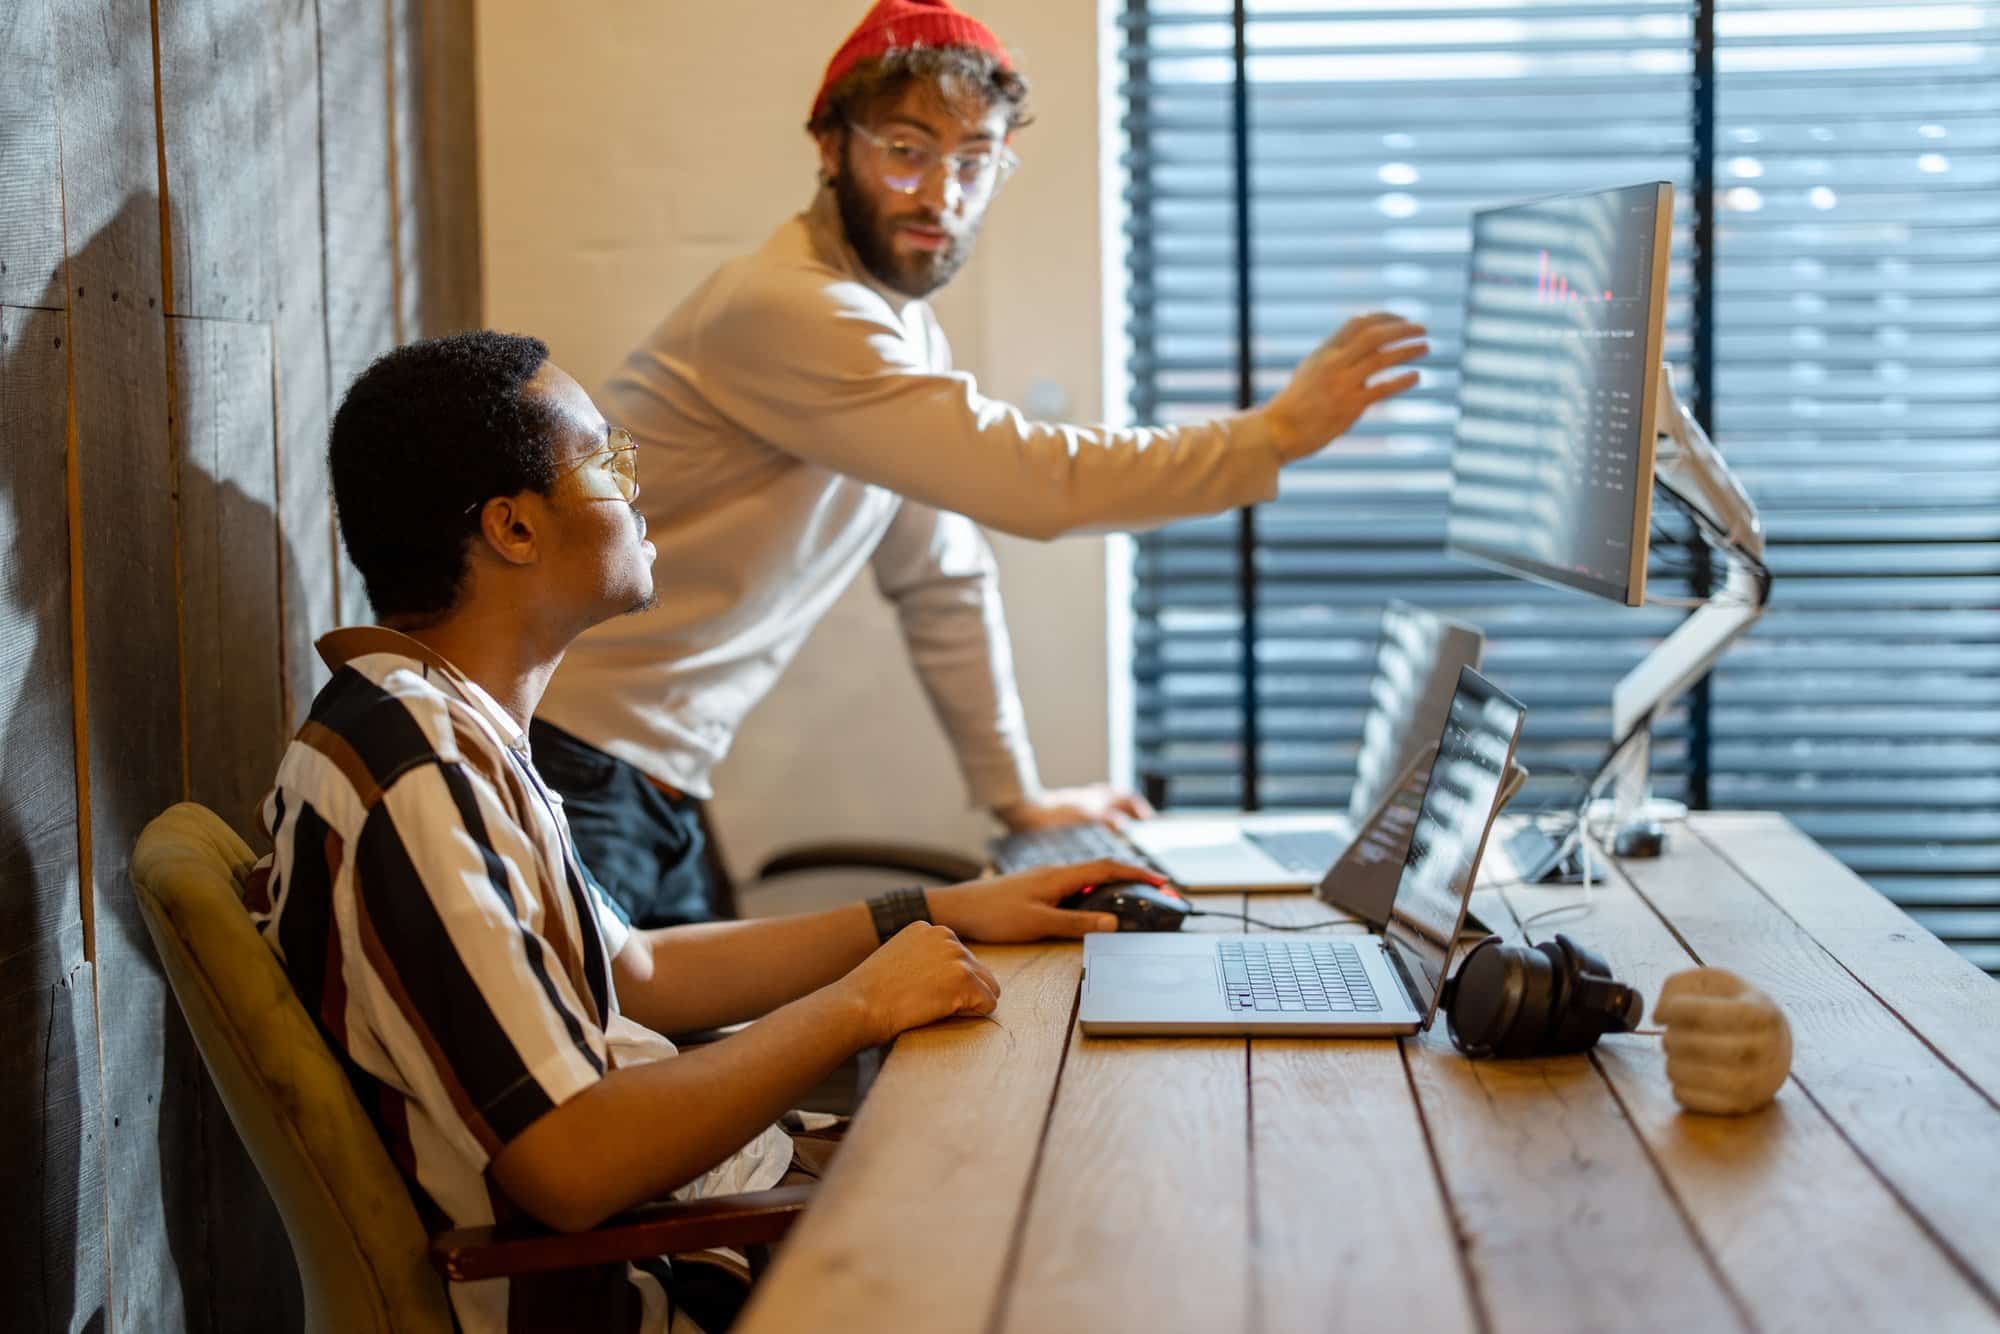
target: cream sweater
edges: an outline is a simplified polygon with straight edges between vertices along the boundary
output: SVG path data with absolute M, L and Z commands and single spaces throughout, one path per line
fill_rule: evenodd
M 974 804 L 1000 807 L 1038 790 L 990 549 L 977 524 L 1040 540 L 1078 531 L 1137 528 L 1267 500 L 1275 494 L 1280 458 L 1258 413 L 1188 427 L 1117 429 L 1039 422 L 982 394 L 970 375 L 953 370 L 947 339 L 928 305 L 876 285 L 847 246 L 829 192 L 784 226 L 758 251 L 723 266 L 666 318 L 596 396 L 606 419 L 629 428 L 638 444 L 642 506 L 657 553 L 655 608 L 594 627 L 572 646 L 541 704 L 546 719 L 668 784 L 701 797 L 745 716 L 768 693 L 826 611 L 865 566 L 897 611 L 911 660 L 953 745 Z

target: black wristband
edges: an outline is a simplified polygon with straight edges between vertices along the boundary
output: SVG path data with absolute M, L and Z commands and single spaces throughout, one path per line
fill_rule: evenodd
M 913 887 L 895 890 L 871 898 L 867 902 L 873 924 L 877 932 L 879 942 L 884 943 L 914 921 L 931 921 L 927 898 L 922 888 Z

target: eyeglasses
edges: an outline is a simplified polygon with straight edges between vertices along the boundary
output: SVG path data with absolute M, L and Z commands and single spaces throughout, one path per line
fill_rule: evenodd
M 637 465 L 637 447 L 629 431 L 621 427 L 607 427 L 606 443 L 604 447 L 580 460 L 557 477 L 558 481 L 579 471 L 596 461 L 605 460 L 604 466 L 624 500 L 628 502 L 635 500 L 639 492 Z
M 872 148 L 879 176 L 889 188 L 903 194 L 916 194 L 940 163 L 945 164 L 949 177 L 969 200 L 983 198 L 999 187 L 1019 165 L 1018 157 L 1008 148 L 975 148 L 944 154 L 932 145 L 907 138 L 881 136 L 850 122 L 849 128 Z
M 640 490 L 637 472 L 637 448 L 628 429 L 614 426 L 607 428 L 606 444 L 558 474 L 554 480 L 558 482 L 592 464 L 601 461 L 625 503 L 635 501 Z M 486 502 L 480 499 L 468 506 L 464 512 L 469 517 Z

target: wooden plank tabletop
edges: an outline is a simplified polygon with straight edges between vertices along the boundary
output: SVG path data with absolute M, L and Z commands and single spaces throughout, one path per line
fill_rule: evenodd
M 1624 863 L 1594 888 L 1518 886 L 1498 855 L 1474 908 L 1507 937 L 1545 940 L 1560 930 L 1597 950 L 1652 1003 L 1666 975 L 1701 962 L 1732 968 L 1775 996 L 1793 1024 L 1795 1072 L 1771 1107 L 1745 1119 L 1688 1116 L 1672 1101 L 1657 1037 L 1614 1035 L 1587 1056 L 1471 1063 L 1452 1049 L 1442 1021 L 1412 1040 L 1087 1039 L 1074 1026 L 1080 948 L 1069 944 L 981 949 L 1004 981 L 997 1022 L 942 1025 L 899 1041 L 812 1209 L 785 1245 L 739 1328 L 749 1334 L 799 1330 L 1166 1330 L 1683 1331 L 2000 1330 L 2000 989 L 1775 815 L 1698 815 L 1658 861 Z M 1333 916 L 1305 895 L 1202 896 L 1214 916 L 1187 929 L 1252 930 Z

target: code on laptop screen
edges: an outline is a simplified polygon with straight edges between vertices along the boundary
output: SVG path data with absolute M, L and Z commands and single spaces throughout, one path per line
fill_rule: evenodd
M 1385 935 L 1401 952 L 1419 989 L 1419 1008 L 1429 1010 L 1442 983 L 1477 868 L 1477 861 L 1524 713 L 1520 705 L 1467 668 L 1453 698 L 1405 858 Z

